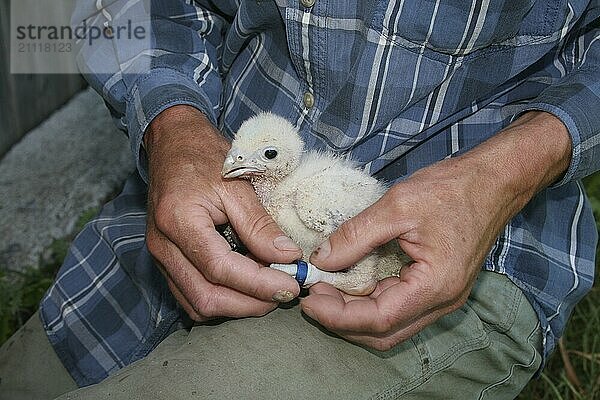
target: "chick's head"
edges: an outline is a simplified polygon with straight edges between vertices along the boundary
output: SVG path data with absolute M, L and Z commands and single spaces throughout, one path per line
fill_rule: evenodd
M 286 176 L 298 166 L 303 150 L 304 144 L 297 129 L 286 119 L 270 113 L 261 113 L 245 121 L 240 127 L 233 140 L 231 148 L 226 157 L 222 172 L 224 178 L 234 178 L 238 177 L 247 178 L 265 177 L 274 180 L 279 180 Z

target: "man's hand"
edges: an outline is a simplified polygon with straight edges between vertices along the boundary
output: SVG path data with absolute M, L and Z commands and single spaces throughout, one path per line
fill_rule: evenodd
M 462 156 L 445 160 L 418 171 L 405 181 L 394 186 L 375 204 L 347 222 L 313 253 L 310 261 L 322 269 L 336 271 L 352 265 L 377 247 L 394 239 L 415 262 L 401 270 L 401 275 L 381 281 L 371 296 L 359 297 L 344 294 L 326 284 L 313 285 L 309 296 L 300 303 L 306 314 L 327 328 L 350 340 L 381 350 L 386 350 L 407 339 L 442 316 L 455 310 L 465 303 L 486 256 L 504 226 L 540 190 L 553 182 L 562 175 L 568 166 L 571 152 L 570 138 L 563 124 L 550 114 L 530 111 L 505 130 Z
M 162 268 L 173 294 L 191 318 L 198 321 L 220 316 L 239 317 L 264 315 L 276 307 L 278 301 L 289 301 L 299 293 L 299 287 L 293 278 L 278 271 L 262 267 L 255 261 L 232 251 L 223 237 L 215 230 L 215 226 L 229 222 L 255 259 L 270 262 L 287 263 L 299 258 L 302 251 L 277 226 L 261 205 L 251 185 L 244 181 L 223 181 L 220 174 L 223 162 L 230 145 L 197 109 L 186 106 L 176 106 L 166 110 L 154 119 L 145 134 L 145 142 L 149 163 L 149 195 L 147 233 L 147 244 L 150 251 Z

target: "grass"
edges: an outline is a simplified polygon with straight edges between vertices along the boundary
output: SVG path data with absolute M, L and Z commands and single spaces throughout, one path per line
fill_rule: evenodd
M 540 379 L 531 381 L 519 397 L 520 400 L 539 399 L 579 399 L 583 400 L 594 399 L 600 399 L 600 289 L 597 284 L 590 294 L 581 301 L 574 311 L 564 336 L 561 340 L 559 348 L 551 357 Z
M 30 266 L 18 270 L 0 267 L 0 345 L 6 341 L 37 309 L 40 301 L 47 288 L 52 284 L 54 277 L 67 253 L 68 247 L 74 237 L 68 237 L 56 240 L 43 252 L 45 256 L 38 267 Z M 92 208 L 83 212 L 76 223 L 75 232 L 79 232 L 87 222 L 93 218 L 98 212 L 100 208 Z
M 596 283 L 590 293 L 576 306 L 559 348 L 550 358 L 540 378 L 530 382 L 518 399 L 523 400 L 585 400 L 600 399 L 600 284 Z M 65 238 L 54 242 L 46 252 L 47 256 L 39 268 L 30 267 L 21 272 L 0 268 L 0 345 L 22 325 L 37 308 L 40 299 L 51 283 L 67 251 L 68 246 L 72 238 Z M 585 186 L 595 212 L 599 233 L 600 231 L 600 172 L 584 180 Z M 77 231 L 97 213 L 98 209 L 90 209 L 83 213 L 79 219 Z M 597 251 L 597 262 L 596 266 L 597 276 L 600 276 L 600 247 Z

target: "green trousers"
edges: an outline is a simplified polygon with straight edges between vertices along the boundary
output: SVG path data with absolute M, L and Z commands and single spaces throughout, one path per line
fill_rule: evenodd
M 121 370 L 98 384 L 77 390 L 45 338 L 37 315 L 0 349 L 0 399 L 20 400 L 51 399 L 62 394 L 61 399 L 145 399 L 450 399 L 512 399 L 520 392 L 541 365 L 541 333 L 536 315 L 521 291 L 504 276 L 482 271 L 467 303 L 459 310 L 442 318 L 409 340 L 386 352 L 377 352 L 347 342 L 305 319 L 297 307 L 281 308 L 262 318 L 251 318 L 199 325 L 190 331 L 180 330 L 168 337 L 147 357 Z

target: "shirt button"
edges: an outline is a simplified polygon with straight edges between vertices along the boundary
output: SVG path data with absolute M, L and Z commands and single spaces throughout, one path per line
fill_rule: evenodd
M 302 5 L 307 8 L 309 8 L 313 6 L 315 4 L 316 0 L 301 0 Z
M 303 96 L 303 100 L 304 106 L 308 109 L 312 108 L 314 105 L 314 97 L 312 93 L 308 92 L 306 92 Z

